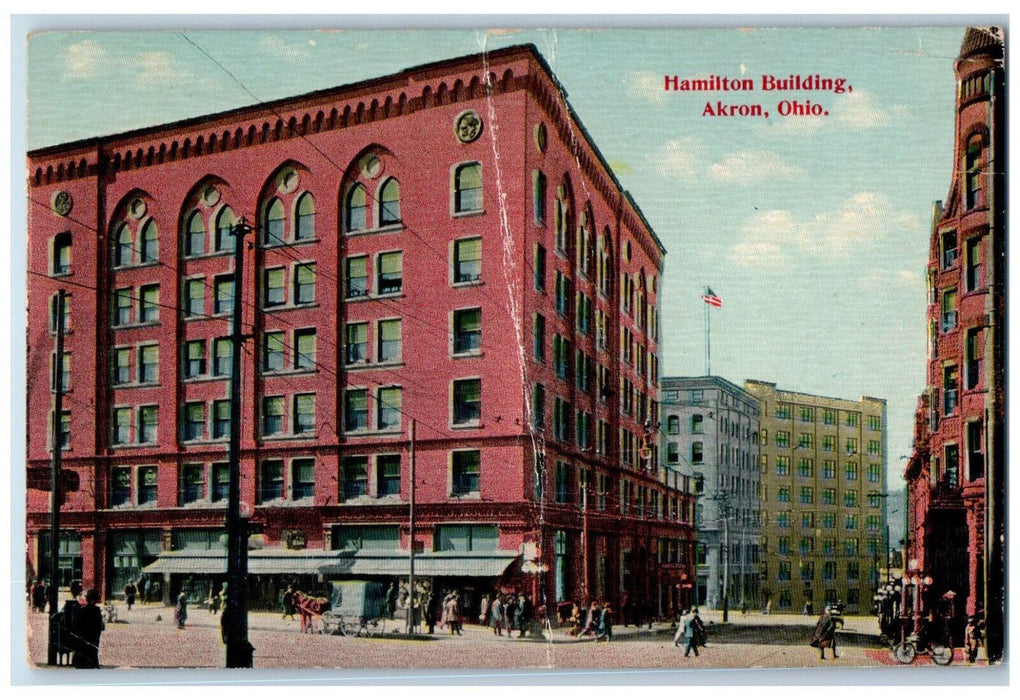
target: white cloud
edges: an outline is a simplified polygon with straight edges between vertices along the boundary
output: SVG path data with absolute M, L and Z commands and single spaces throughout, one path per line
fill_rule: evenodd
M 164 51 L 138 53 L 133 60 L 137 70 L 135 80 L 141 87 L 167 87 L 191 78 L 192 74 L 181 66 L 171 52 Z
M 694 137 L 687 136 L 667 142 L 654 156 L 655 163 L 654 168 L 659 175 L 666 177 L 682 179 L 690 179 L 696 176 L 700 170 L 704 148 Z
M 632 97 L 645 100 L 654 103 L 664 103 L 667 94 L 664 88 L 664 78 L 663 74 L 646 71 L 637 71 L 624 78 L 624 82 L 628 85 L 628 90 Z
M 730 248 L 728 256 L 731 261 L 744 266 L 771 265 L 790 262 L 795 258 L 810 256 L 820 258 L 844 257 L 866 245 L 870 250 L 876 243 L 894 235 L 902 235 L 906 231 L 921 232 L 921 219 L 913 213 L 895 210 L 886 195 L 863 192 L 854 195 L 830 211 L 799 217 L 786 210 L 774 210 L 758 212 L 745 221 L 738 232 L 738 241 Z M 909 277 L 903 279 L 904 270 L 896 274 L 906 282 L 913 282 Z
M 744 184 L 758 182 L 765 180 L 773 180 L 791 179 L 802 174 L 802 170 L 786 163 L 773 151 L 743 151 L 729 154 L 719 161 L 708 167 L 707 172 L 712 179 L 719 181 Z
M 282 38 L 273 36 L 266 36 L 259 40 L 259 48 L 263 51 L 276 57 L 291 60 L 301 60 L 311 58 L 312 54 L 309 47 L 314 46 L 314 42 L 300 43 L 285 42 Z
M 103 67 L 107 60 L 107 51 L 97 42 L 90 40 L 84 40 L 67 47 L 65 55 L 65 73 L 67 77 L 75 79 L 89 78 L 96 75 Z
M 919 272 L 910 270 L 868 269 L 857 280 L 858 286 L 865 291 L 880 289 L 888 289 L 894 286 L 905 291 L 913 286 L 918 293 L 923 293 L 923 281 Z
M 880 107 L 874 97 L 869 93 L 859 90 L 844 94 L 835 101 L 831 110 L 832 116 L 843 127 L 855 130 L 863 130 L 883 127 L 889 125 L 892 120 L 890 111 Z

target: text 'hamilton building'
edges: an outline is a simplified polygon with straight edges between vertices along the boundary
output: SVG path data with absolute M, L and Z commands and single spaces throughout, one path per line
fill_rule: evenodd
M 405 576 L 410 546 L 410 422 L 415 423 L 416 574 L 439 586 L 460 588 L 469 611 L 492 586 L 538 593 L 545 601 L 628 598 L 664 609 L 676 605 L 677 584 L 693 548 L 693 499 L 682 480 L 660 468 L 650 425 L 657 424 L 661 244 L 566 102 L 563 91 L 534 46 L 521 46 L 404 70 L 396 75 L 161 126 L 36 150 L 29 154 L 27 545 L 30 577 L 48 574 L 49 466 L 54 442 L 64 458 L 59 574 L 112 594 L 142 574 L 159 584 L 164 600 L 179 590 L 200 601 L 225 579 L 224 541 L 230 424 L 231 313 L 235 293 L 242 300 L 241 501 L 250 508 L 249 589 L 255 604 L 274 604 L 280 589 L 295 580 L 306 591 L 337 577 L 384 578 Z M 235 225 L 243 219 L 254 227 L 244 240 L 242 284 L 234 285 Z M 56 295 L 67 292 L 63 357 L 56 358 Z M 64 388 L 58 434 L 51 430 L 57 384 Z
M 916 619 L 932 609 L 953 619 L 952 632 L 961 640 L 966 615 L 984 610 L 987 617 L 987 651 L 990 659 L 1000 658 L 1003 650 L 1005 514 L 1005 264 L 1006 228 L 1004 47 L 1001 32 L 988 29 L 967 28 L 955 66 L 957 82 L 953 175 L 946 201 L 935 203 L 927 266 L 928 324 L 926 390 L 918 402 L 912 454 L 905 473 L 908 486 L 908 531 L 905 546 L 904 610 L 911 610 Z

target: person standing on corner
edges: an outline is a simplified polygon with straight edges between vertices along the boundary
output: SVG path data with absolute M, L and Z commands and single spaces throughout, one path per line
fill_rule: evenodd
M 131 611 L 133 604 L 134 606 L 137 589 L 133 582 L 128 581 L 124 589 L 124 593 L 127 610 Z
M 175 606 L 174 617 L 175 624 L 178 629 L 184 629 L 187 618 L 187 595 L 182 591 L 178 596 L 177 601 Z
M 90 589 L 85 593 L 86 605 L 81 608 L 79 612 L 77 627 L 77 646 L 73 658 L 74 668 L 87 669 L 99 669 L 99 655 L 100 637 L 105 628 L 101 610 L 97 604 L 100 598 L 98 592 L 94 589 Z

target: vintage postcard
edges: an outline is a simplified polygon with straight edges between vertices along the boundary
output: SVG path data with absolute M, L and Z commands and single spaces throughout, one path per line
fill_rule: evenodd
M 915 26 L 779 28 L 55 31 L 27 39 L 25 469 L 24 614 L 29 667 L 89 682 L 90 669 L 742 669 L 930 666 L 925 684 L 972 666 L 976 684 L 1004 659 L 1005 27 Z

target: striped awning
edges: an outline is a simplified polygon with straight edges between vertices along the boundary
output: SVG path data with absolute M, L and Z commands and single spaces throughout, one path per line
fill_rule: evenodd
M 254 575 L 289 574 L 314 574 L 344 576 L 406 575 L 409 571 L 409 558 L 406 552 L 333 552 L 273 549 L 248 551 L 248 573 Z M 419 576 L 463 576 L 492 578 L 502 575 L 519 556 L 516 552 L 497 551 L 479 554 L 422 553 L 415 556 L 415 573 Z M 214 551 L 202 552 L 184 550 L 163 553 L 157 560 L 143 569 L 144 573 L 171 574 L 227 574 L 226 554 Z

